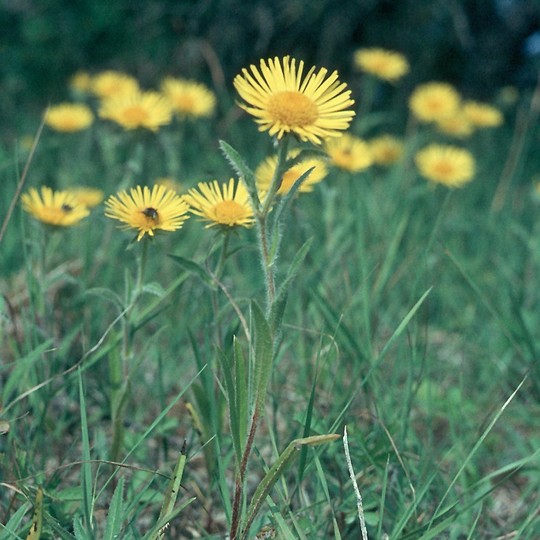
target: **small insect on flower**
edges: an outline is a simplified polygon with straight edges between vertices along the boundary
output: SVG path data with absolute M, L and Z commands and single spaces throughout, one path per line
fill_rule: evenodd
M 142 212 L 145 216 L 155 221 L 159 220 L 158 219 L 158 212 L 156 209 L 149 207 L 145 209 Z
M 189 206 L 181 196 L 162 185 L 155 185 L 151 188 L 138 186 L 127 191 L 123 191 L 114 196 L 110 196 L 106 203 L 106 216 L 124 223 L 121 228 L 139 230 L 137 240 L 140 241 L 144 235 L 154 236 L 156 230 L 169 231 L 174 231 L 180 228 L 188 217 Z

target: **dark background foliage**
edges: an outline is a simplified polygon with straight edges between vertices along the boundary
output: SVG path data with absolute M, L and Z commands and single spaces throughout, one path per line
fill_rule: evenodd
M 291 54 L 308 62 L 338 69 L 346 81 L 351 75 L 353 49 L 363 46 L 380 46 L 401 51 L 409 57 L 414 68 L 407 84 L 435 78 L 452 81 L 471 97 L 489 99 L 498 88 L 508 84 L 520 86 L 532 85 L 536 77 L 535 57 L 537 32 L 540 27 L 540 0 L 340 0 L 262 0 L 251 2 L 243 0 L 0 0 L 1 93 L 0 110 L 3 124 L 17 125 L 22 106 L 42 108 L 50 101 L 55 102 L 66 97 L 66 81 L 76 71 L 112 68 L 126 71 L 136 76 L 146 85 L 152 86 L 165 74 L 195 77 L 223 88 L 230 87 L 230 80 L 242 67 L 263 57 Z

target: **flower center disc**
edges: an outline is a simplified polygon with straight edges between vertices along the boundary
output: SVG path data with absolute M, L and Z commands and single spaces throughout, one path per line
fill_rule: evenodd
M 447 161 L 441 161 L 433 165 L 434 172 L 441 178 L 446 179 L 454 175 L 455 170 L 453 164 Z
M 140 124 L 146 120 L 148 116 L 147 111 L 139 106 L 130 106 L 132 107 L 127 107 L 124 111 L 123 115 L 125 120 L 132 123 Z
M 235 201 L 231 200 L 223 200 L 214 207 L 215 218 L 218 223 L 231 226 L 236 224 L 245 217 L 245 211 L 244 207 Z
M 315 103 L 309 98 L 300 92 L 294 91 L 282 91 L 271 96 L 268 102 L 267 108 L 271 117 L 285 125 L 301 127 L 312 124 L 318 119 L 318 109 Z

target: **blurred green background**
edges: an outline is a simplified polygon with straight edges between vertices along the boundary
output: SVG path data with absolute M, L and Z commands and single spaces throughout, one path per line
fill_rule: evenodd
M 94 72 L 108 68 L 123 70 L 135 75 L 143 84 L 152 88 L 164 74 L 197 78 L 218 88 L 230 88 L 232 78 L 242 67 L 263 57 L 290 54 L 312 63 L 338 69 L 342 77 L 354 87 L 351 59 L 353 50 L 362 46 L 380 46 L 401 51 L 410 58 L 414 70 L 405 83 L 410 86 L 427 79 L 444 79 L 458 85 L 465 94 L 480 99 L 490 99 L 496 90 L 505 85 L 529 86 L 535 83 L 539 47 L 534 38 L 540 26 L 540 0 L 341 0 L 264 0 L 249 2 L 242 0 L 161 0 L 149 1 L 117 0 L 1 0 L 0 7 L 1 92 L 0 111 L 4 136 L 16 135 L 22 109 L 38 112 L 49 102 L 56 102 L 67 97 L 66 80 L 79 69 Z

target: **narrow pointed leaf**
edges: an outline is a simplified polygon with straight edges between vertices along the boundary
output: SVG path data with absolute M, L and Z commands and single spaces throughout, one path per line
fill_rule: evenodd
M 26 540 L 39 540 L 41 536 L 42 525 L 43 511 L 43 490 L 40 485 L 37 489 L 34 506 L 34 510 L 32 522 L 29 533 L 27 536 Z
M 105 532 L 104 535 L 104 540 L 115 540 L 119 538 L 120 533 L 124 516 L 123 492 L 124 488 L 124 478 L 120 477 L 112 498 L 109 508 Z
M 246 514 L 246 520 L 242 532 L 242 540 L 248 538 L 250 528 L 267 495 L 286 469 L 296 457 L 304 446 L 315 446 L 335 441 L 342 436 L 338 434 L 326 434 L 293 440 L 272 466 L 261 481 L 254 493 Z

